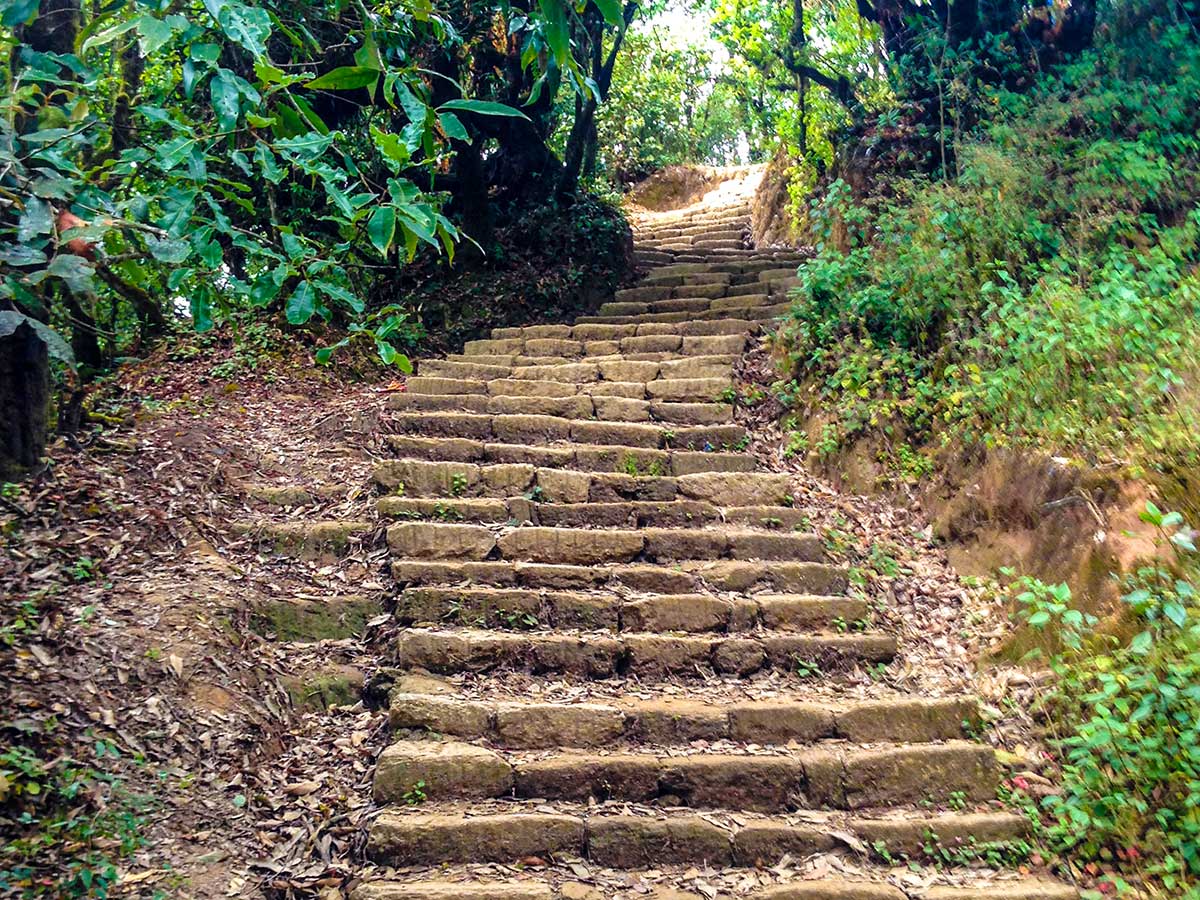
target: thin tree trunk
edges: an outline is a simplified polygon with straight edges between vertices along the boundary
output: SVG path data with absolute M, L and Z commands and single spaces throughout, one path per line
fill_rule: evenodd
M 47 435 L 50 392 L 49 361 L 47 347 L 28 324 L 21 324 L 10 334 L 0 338 L 0 424 L 0 479 L 9 480 L 37 465 L 45 449 Z

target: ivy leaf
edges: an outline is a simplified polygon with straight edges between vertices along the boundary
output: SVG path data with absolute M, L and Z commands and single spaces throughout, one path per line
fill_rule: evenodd
M 299 284 L 288 299 L 285 309 L 285 314 L 288 322 L 294 325 L 302 325 L 309 321 L 316 311 L 316 292 L 309 282 L 305 281 Z
M 344 66 L 337 68 L 306 83 L 306 87 L 316 90 L 348 90 L 365 88 L 375 84 L 379 76 L 379 71 L 374 68 L 363 66 Z
M 372 243 L 382 255 L 386 256 L 394 239 L 396 223 L 395 210 L 387 205 L 377 209 L 372 215 L 368 223 L 368 234 Z
M 437 108 L 439 113 L 449 110 L 459 110 L 484 115 L 527 119 L 524 113 L 508 105 L 495 102 L 473 99 L 457 99 L 448 101 Z

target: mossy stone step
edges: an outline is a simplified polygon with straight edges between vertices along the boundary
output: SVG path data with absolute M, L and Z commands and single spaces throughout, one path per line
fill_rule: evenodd
M 646 328 L 640 333 L 651 334 L 675 333 L 683 337 L 697 337 L 751 333 L 758 329 L 759 323 L 747 320 L 724 318 L 711 321 L 690 320 L 680 323 L 665 323 L 673 326 L 666 330 L 661 327 L 663 323 L 656 323 L 632 321 L 628 323 L 590 323 L 583 319 L 577 319 L 573 326 L 561 326 L 562 330 L 554 335 L 566 338 L 574 337 L 579 340 L 611 339 L 599 337 L 607 332 L 606 328 L 632 325 L 639 329 Z M 492 339 L 517 338 L 525 339 L 542 336 L 538 330 L 547 326 L 493 328 Z
M 992 748 L 962 741 L 862 749 L 831 749 L 823 745 L 782 753 L 702 753 L 670 757 L 649 752 L 594 753 L 571 750 L 526 758 L 462 742 L 418 740 L 397 742 L 384 749 L 378 761 L 373 793 L 378 803 L 401 802 L 414 785 L 424 782 L 426 795 L 434 799 L 522 798 L 555 801 L 622 801 L 708 809 L 727 808 L 767 813 L 804 809 L 862 809 L 931 802 L 980 802 L 994 799 L 1000 776 Z
M 403 522 L 387 528 L 387 544 L 396 555 L 415 558 L 477 560 L 496 558 L 505 560 L 576 565 L 627 563 L 640 559 L 651 562 L 667 560 L 751 559 L 817 562 L 825 558 L 821 539 L 813 534 L 720 529 L 704 530 L 681 528 L 597 529 L 524 526 L 498 534 L 484 526 L 433 522 Z
M 405 458 L 378 463 L 372 473 L 373 482 L 386 490 L 398 492 L 406 497 L 507 497 L 529 493 L 538 502 L 563 504 L 582 503 L 662 502 L 677 499 L 699 501 L 727 508 L 743 503 L 765 506 L 775 506 L 788 502 L 792 479 L 784 473 L 708 471 L 677 476 L 577 471 L 538 467 L 528 463 L 484 464 L 463 460 L 436 460 Z
M 710 819 L 684 813 L 649 816 L 539 812 L 529 811 L 471 816 L 453 812 L 396 813 L 386 809 L 371 827 L 367 853 L 379 864 L 436 865 L 469 862 L 509 864 L 527 856 L 547 857 L 559 854 L 581 857 L 601 865 L 624 869 L 705 862 L 714 866 L 772 867 L 788 855 L 798 858 L 834 851 L 839 845 L 837 834 L 851 834 L 868 846 L 878 845 L 893 855 L 923 858 L 927 835 L 937 834 L 939 845 L 948 849 L 984 844 L 1011 843 L 1027 838 L 1030 824 L 1022 817 L 1007 813 L 912 814 L 892 819 L 857 817 L 831 819 L 830 824 L 791 824 L 779 818 L 749 819 L 745 825 L 722 828 Z M 1019 882 L 1006 882 L 1022 896 Z M 1061 890 L 1046 898 L 1065 897 Z
M 644 596 L 630 601 L 614 593 L 548 591 L 508 588 L 458 587 L 420 587 L 403 590 L 396 599 L 395 615 L 400 624 L 454 624 L 495 629 L 570 628 L 641 632 L 726 633 L 751 632 L 761 627 L 776 631 L 826 631 L 838 626 L 864 628 L 871 610 L 863 599 L 835 596 L 774 594 L 726 599 L 704 594 L 671 594 Z
M 624 633 L 620 635 L 557 633 L 518 634 L 471 629 L 413 630 L 405 631 L 396 641 L 396 657 L 401 668 L 422 669 L 439 674 L 509 670 L 554 673 L 592 679 L 626 675 L 654 681 L 671 676 L 683 678 L 705 677 L 709 673 L 748 675 L 768 668 L 784 674 L 843 671 L 858 665 L 891 662 L 897 645 L 893 636 L 865 634 L 809 634 L 769 633 L 743 637 L 689 636 Z
M 845 740 L 854 743 L 914 743 L 956 740 L 968 737 L 968 723 L 979 723 L 978 701 L 964 697 L 928 700 L 900 698 L 870 701 L 836 702 L 796 699 L 710 703 L 682 700 L 676 697 L 620 702 L 555 703 L 518 700 L 475 700 L 453 695 L 411 693 L 398 690 L 391 694 L 388 717 L 393 728 L 425 731 L 464 740 L 483 740 L 508 749 L 611 748 L 616 743 L 685 746 L 695 741 L 731 740 L 761 745 L 806 744 L 824 740 Z
M 772 591 L 802 594 L 830 595 L 842 593 L 848 585 L 845 568 L 822 563 L 731 561 L 682 561 L 672 566 L 639 564 L 610 566 L 555 565 L 504 561 L 473 562 L 454 560 L 436 561 L 416 559 L 396 559 L 391 564 L 392 577 L 401 586 L 455 585 L 466 582 L 481 585 L 556 590 L 596 589 L 602 587 L 615 587 L 650 593 L 693 593 L 707 590 L 741 592 Z
M 474 440 L 530 445 L 542 445 L 568 441 L 588 445 L 613 445 L 625 447 L 660 449 L 674 447 L 691 450 L 728 448 L 746 441 L 747 433 L 743 426 L 734 424 L 687 426 L 666 426 L 648 422 L 619 422 L 584 419 L 570 419 L 553 415 L 444 412 L 433 415 L 401 411 L 388 420 L 388 425 L 403 434 L 468 438 Z M 717 380 L 698 380 L 706 383 L 699 387 L 674 388 L 679 395 L 709 394 L 712 388 L 729 382 Z M 666 393 L 679 383 L 664 381 L 662 391 Z
M 670 450 L 614 445 L 537 445 L 490 442 L 465 438 L 442 437 L 433 438 L 404 435 L 386 435 L 385 442 L 399 456 L 421 460 L 481 463 L 486 465 L 519 464 L 584 472 L 621 474 L 634 477 L 653 476 L 677 476 L 706 473 L 750 473 L 756 463 L 754 457 L 741 453 Z

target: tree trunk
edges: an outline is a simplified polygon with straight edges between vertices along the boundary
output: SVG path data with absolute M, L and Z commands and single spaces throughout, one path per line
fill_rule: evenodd
M 10 334 L 0 338 L 0 478 L 7 480 L 38 465 L 46 444 L 50 390 L 49 358 L 46 346 L 29 325 L 22 323 Z

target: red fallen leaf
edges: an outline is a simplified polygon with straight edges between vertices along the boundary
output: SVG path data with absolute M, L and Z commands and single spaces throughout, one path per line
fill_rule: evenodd
M 520 864 L 527 866 L 545 866 L 546 862 L 542 858 L 535 856 L 528 856 L 519 860 Z
M 1106 881 L 1102 881 L 1097 884 L 1097 889 L 1104 894 L 1112 893 L 1115 889 L 1114 883 Z

